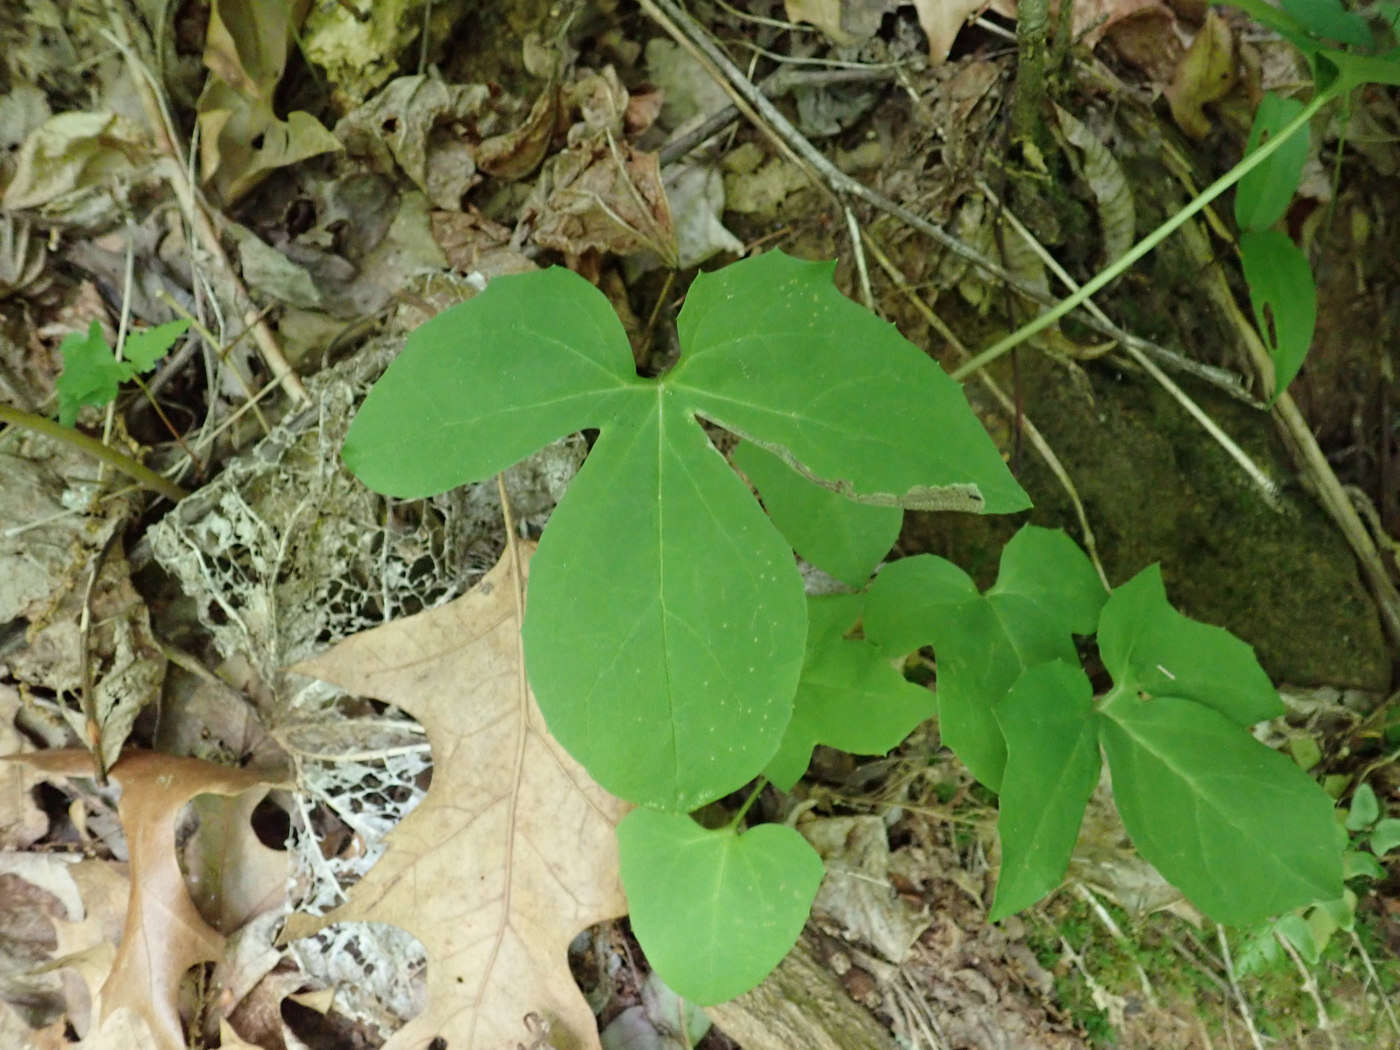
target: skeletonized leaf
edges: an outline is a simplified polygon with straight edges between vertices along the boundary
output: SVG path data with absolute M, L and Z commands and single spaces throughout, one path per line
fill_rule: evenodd
M 508 553 L 471 591 L 449 604 L 354 636 L 294 670 L 398 705 L 423 723 L 437 763 L 427 797 L 388 837 L 388 852 L 353 889 L 348 904 L 324 917 L 295 916 L 286 936 L 303 936 L 330 922 L 354 920 L 393 923 L 420 939 L 429 956 L 427 1009 L 392 1037 L 388 1048 L 422 1047 L 438 1036 L 456 1050 L 492 1050 L 528 1040 L 521 1018 L 532 1011 L 551 1019 L 561 1045 L 598 1050 L 593 1013 L 570 977 L 566 946 L 583 927 L 624 913 L 614 829 L 626 806 L 600 789 L 548 733 L 525 683 L 519 640 L 522 574 Z
M 732 453 L 733 460 L 758 490 L 770 517 L 796 552 L 807 561 L 852 587 L 861 587 L 897 538 L 904 515 L 899 507 L 879 507 L 857 503 L 810 482 L 771 453 L 749 442 L 741 442 Z
M 646 950 L 649 963 L 681 997 L 705 1006 L 731 999 L 759 983 L 786 955 L 800 934 L 825 871 L 820 857 L 798 832 L 783 825 L 765 824 L 737 834 L 733 829 L 708 830 L 682 814 L 639 808 L 628 815 L 618 828 L 619 849 L 633 929 Z
M 1258 663 L 1251 647 L 1224 629 L 1194 621 L 1177 612 L 1168 602 L 1159 566 L 1154 564 L 1114 590 L 1103 609 L 1098 639 L 1102 660 L 1117 684 L 1143 690 L 1150 695 L 1182 697 L 1213 708 L 1242 727 L 1285 713 L 1279 695 Z
M 1225 924 L 1246 925 L 1306 904 L 1342 895 L 1341 845 L 1330 798 L 1286 756 L 1266 747 L 1213 707 L 1168 695 L 1141 700 L 1136 690 L 1120 687 L 1100 710 L 1100 734 L 1111 768 L 1115 801 L 1137 850 L 1207 915 Z
M 933 713 L 933 698 L 927 690 L 906 681 L 884 652 L 869 642 L 841 637 L 860 616 L 864 595 L 832 595 L 808 598 L 808 623 L 807 654 L 794 701 L 793 714 L 776 755 L 763 772 L 779 790 L 789 791 L 806 769 L 814 746 L 820 743 L 857 754 L 884 754 L 900 743 L 917 725 Z
M 994 922 L 1033 904 L 1059 885 L 1067 869 L 1087 803 L 1100 776 L 1100 758 L 1097 728 L 1094 721 L 1092 687 L 1081 669 L 1076 665 L 1055 660 L 1026 670 L 996 707 L 996 714 L 1007 742 L 1008 756 L 999 803 L 998 832 L 1002 847 L 1002 864 L 990 917 Z

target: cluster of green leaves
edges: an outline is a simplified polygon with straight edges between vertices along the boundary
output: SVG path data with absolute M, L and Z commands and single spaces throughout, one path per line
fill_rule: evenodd
M 74 426 L 81 407 L 106 405 L 115 399 L 121 384 L 151 370 L 189 326 L 190 322 L 183 319 L 132 333 L 125 341 L 123 359 L 118 359 L 104 337 L 100 323 L 93 320 L 86 334 L 72 333 L 59 345 L 65 363 L 55 385 L 59 400 L 59 420 L 65 426 Z
M 394 496 L 420 497 L 500 471 L 548 441 L 587 426 L 601 428 L 587 461 L 555 512 L 534 559 L 524 634 L 528 675 L 552 733 L 612 792 L 638 804 L 617 832 L 633 927 L 657 972 L 686 999 L 709 1004 L 741 994 L 769 972 L 796 940 L 823 875 L 822 861 L 794 829 L 783 826 L 704 828 L 688 814 L 763 775 L 784 790 L 798 781 L 817 743 L 860 753 L 885 753 L 934 712 L 931 693 L 906 681 L 895 666 L 913 650 L 932 644 L 938 661 L 937 711 L 943 737 L 980 781 L 1001 795 L 1003 867 L 992 914 L 1000 918 L 1033 903 L 1060 884 L 1105 752 L 1123 819 L 1139 850 L 1211 917 L 1238 925 L 1341 894 L 1341 847 L 1329 797 L 1289 760 L 1254 740 L 1247 727 L 1283 709 L 1248 645 L 1172 610 L 1155 566 L 1108 594 L 1084 554 L 1063 532 L 1026 526 L 1004 549 L 997 583 L 984 593 L 954 564 L 928 555 L 899 560 L 869 579 L 898 532 L 903 506 L 1005 512 L 1029 505 L 958 389 L 927 356 L 832 287 L 829 266 L 770 253 L 695 279 L 679 318 L 682 361 L 659 379 L 637 377 L 624 332 L 602 294 L 564 269 L 496 279 L 483 294 L 421 326 L 361 407 L 345 442 L 344 460 L 370 487 Z M 1097 700 L 1080 664 L 1075 637 L 1095 635 L 1114 686 Z M 854 593 L 806 597 L 792 550 L 854 588 Z M 708 442 L 700 418 L 742 437 L 732 457 L 764 505 Z
M 600 431 L 587 461 L 556 509 L 533 561 L 524 636 L 527 674 L 552 733 L 609 791 L 640 806 L 618 829 L 634 929 L 657 970 L 680 993 L 703 1004 L 733 997 L 760 980 L 795 942 L 822 876 L 821 860 L 794 829 L 705 830 L 687 814 L 744 786 L 779 758 L 809 646 L 808 603 L 791 547 L 708 438 L 699 420 L 721 426 L 805 475 L 789 492 L 807 529 L 795 542 L 819 552 L 826 541 L 805 517 L 804 498 L 837 501 L 874 516 L 851 523 L 865 547 L 838 570 L 863 580 L 892 542 L 902 506 L 1009 513 L 1029 504 L 954 382 L 897 331 L 837 292 L 830 266 L 772 252 L 695 279 L 677 322 L 683 358 L 659 379 L 638 377 L 625 332 L 603 294 L 563 268 L 495 279 L 483 294 L 421 325 L 361 407 L 344 443 L 344 461 L 371 489 L 414 498 L 489 477 L 558 437 L 592 426 Z M 923 697 L 877 742 L 888 748 L 929 710 Z M 825 737 L 819 714 L 792 730 Z M 903 686 L 891 668 L 871 672 L 885 685 Z
M 1235 200 L 1235 218 L 1241 233 L 1239 245 L 1243 270 L 1257 324 L 1274 365 L 1274 398 L 1284 391 L 1300 369 L 1312 340 L 1317 317 L 1317 289 L 1306 255 L 1286 233 L 1277 228 L 1299 186 L 1309 146 L 1306 133 L 1308 110 L 1301 101 L 1267 92 L 1257 108 L 1246 149 L 1246 158 L 1277 136 L 1287 140 L 1239 180 Z M 1376 36 L 1365 18 L 1342 7 L 1340 0 L 1285 0 L 1278 9 L 1260 0 L 1230 0 L 1259 21 L 1278 30 L 1308 57 L 1314 69 L 1317 106 L 1368 82 L 1400 83 L 1400 47 L 1378 52 Z M 1400 12 L 1400 6 L 1382 5 L 1392 26 Z

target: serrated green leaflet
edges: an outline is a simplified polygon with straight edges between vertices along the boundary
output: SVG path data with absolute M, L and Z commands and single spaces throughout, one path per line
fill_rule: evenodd
M 1078 665 L 1055 660 L 1026 670 L 994 709 L 1006 740 L 1008 755 L 999 803 L 998 832 L 1002 847 L 1002 864 L 990 917 L 996 921 L 1035 903 L 1058 885 L 1066 871 L 1088 800 L 1099 778 L 1100 756 L 1091 685 Z
M 1235 220 L 1242 230 L 1255 231 L 1268 229 L 1284 215 L 1298 187 L 1309 147 L 1309 138 L 1305 129 L 1294 135 L 1264 162 L 1243 176 L 1236 187 Z M 1246 149 L 1246 155 L 1256 149 L 1298 115 L 1304 108 L 1302 102 L 1270 92 L 1265 94 L 1256 111 Z
M 1231 925 L 1245 925 L 1304 904 L 1339 897 L 1342 890 L 1341 859 L 1329 797 L 1287 757 L 1264 746 L 1213 707 L 1167 695 L 1141 700 L 1136 689 L 1120 685 L 1100 710 L 1100 735 L 1109 760 L 1116 804 L 1137 850 L 1209 917 Z
M 1301 368 L 1313 338 L 1317 315 L 1317 290 L 1307 258 L 1288 236 L 1276 230 L 1243 233 L 1239 243 L 1242 265 L 1257 325 L 1274 366 L 1273 399 L 1285 390 Z
M 897 746 L 919 723 L 933 714 L 933 696 L 925 689 L 905 681 L 884 652 L 867 641 L 847 639 L 842 635 L 857 622 L 864 602 L 864 595 L 809 596 L 807 652 L 793 705 L 793 715 L 777 752 L 763 773 L 779 789 L 788 792 L 807 769 L 813 747 L 819 743 L 857 754 L 883 754 Z
M 812 564 L 852 587 L 861 587 L 897 538 L 904 513 L 897 507 L 880 507 L 855 502 L 809 481 L 775 455 L 750 442 L 741 442 L 732 453 L 733 461 L 757 489 L 772 520 L 795 551 Z
M 732 829 L 708 830 L 681 814 L 639 808 L 628 815 L 618 827 L 620 863 L 634 932 L 646 950 L 648 962 L 679 995 L 698 1004 L 709 1005 L 731 999 L 756 985 L 781 961 L 799 936 L 825 872 L 819 855 L 795 830 L 782 825 L 762 825 L 737 835 Z
M 142 372 L 149 371 L 191 323 L 187 320 L 181 320 L 131 333 L 124 345 L 125 360 L 118 360 L 106 341 L 99 323 L 94 320 L 85 335 L 71 334 L 60 345 L 65 367 L 54 385 L 59 398 L 59 418 L 62 425 L 73 426 L 81 407 L 106 405 L 115 399 L 122 384 Z
M 865 501 L 920 505 L 957 503 L 989 511 L 1019 509 L 1027 502 L 954 383 L 891 328 L 835 291 L 827 264 L 805 263 L 774 252 L 695 279 L 679 319 L 683 356 L 673 372 L 654 380 L 637 378 L 624 332 L 603 295 L 574 274 L 557 270 L 496 279 L 482 295 L 422 325 L 364 403 L 345 440 L 344 460 L 369 486 L 392 495 L 421 496 L 487 477 L 564 434 L 593 425 L 602 430 L 588 461 L 557 510 L 535 557 L 524 633 L 528 675 L 551 730 L 604 787 L 631 801 L 679 810 L 698 807 L 742 785 L 769 762 L 788 720 L 804 652 L 806 606 L 790 550 L 738 477 L 708 443 L 697 415 L 743 432 L 810 476 Z
M 1102 660 L 1117 684 L 1130 683 L 1151 694 L 1183 697 L 1213 708 L 1242 727 L 1285 713 L 1280 697 L 1256 660 L 1252 648 L 1223 629 L 1194 621 L 1177 612 L 1168 602 L 1159 566 L 1153 564 L 1113 591 L 1102 612 L 1098 641 Z
M 1077 660 L 1071 633 L 1091 633 L 1106 595 L 1087 557 L 1062 531 L 1026 526 L 1004 548 L 998 582 L 983 596 L 963 570 L 940 558 L 924 555 L 899 560 L 882 571 L 870 588 L 865 617 L 865 636 L 889 652 L 902 654 L 931 643 L 938 661 L 939 728 L 943 739 L 983 784 L 998 791 L 1006 759 L 1005 743 L 993 709 L 1025 668 L 1050 660 Z
M 121 384 L 131 377 L 131 366 L 115 359 L 98 322 L 93 320 L 86 335 L 70 334 L 59 345 L 64 361 L 63 369 L 55 384 L 59 400 L 59 420 L 63 426 L 74 426 L 81 407 L 105 405 L 115 399 Z

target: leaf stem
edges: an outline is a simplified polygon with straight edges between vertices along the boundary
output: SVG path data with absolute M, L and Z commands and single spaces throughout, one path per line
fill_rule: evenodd
M 1074 293 L 954 370 L 950 376 L 960 381 L 1051 325 L 1083 303 L 1161 243 L 1181 226 L 1265 160 L 1308 122 L 1335 95 L 1332 91 L 1320 91 L 1295 118 L 1287 123 L 1271 138 L 1205 189 L 1195 198 L 1141 240 L 1115 262 L 1097 275 Z
M 188 494 L 180 486 L 148 468 L 133 458 L 75 429 L 63 426 L 55 421 L 0 403 L 0 422 L 23 427 L 68 444 L 88 454 L 146 487 L 176 503 Z
M 749 809 L 769 782 L 766 777 L 760 777 L 752 790 L 738 811 L 726 826 L 726 830 L 736 830 Z

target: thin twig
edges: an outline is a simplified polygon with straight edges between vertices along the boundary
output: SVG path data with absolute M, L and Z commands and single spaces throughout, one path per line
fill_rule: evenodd
M 848 205 L 844 210 L 846 222 L 852 245 L 863 303 L 869 311 L 875 312 L 875 302 L 860 228 L 853 210 Z
M 1022 428 L 1028 439 L 1066 492 L 1079 523 L 1085 548 L 1106 590 L 1111 590 L 1112 586 L 1097 550 L 1096 539 L 1081 499 L 1067 470 L 1047 440 L 1031 420 L 1022 414 Z M 872 236 L 866 232 L 864 239 L 870 251 L 890 279 L 925 319 L 954 350 L 965 358 L 971 358 L 971 352 L 933 310 L 916 294 L 905 276 L 895 265 Z M 1014 418 L 1015 404 L 990 374 L 984 370 L 977 373 L 978 379 L 1008 415 Z
M 1302 977 L 1302 987 L 1312 1000 L 1316 1010 L 1318 1027 L 1325 1033 L 1332 1050 L 1340 1050 L 1334 1029 L 1320 995 L 1316 979 L 1287 937 L 1276 929 L 1274 933 L 1275 938 L 1291 958 Z
M 1224 928 L 1217 924 L 1216 931 L 1224 964 L 1224 970 L 1237 1007 L 1256 1050 L 1263 1050 L 1262 1042 L 1254 1023 L 1252 1012 L 1238 985 Z
M 1362 959 L 1370 981 L 1375 985 L 1383 1008 L 1394 1032 L 1400 1038 L 1400 1022 L 1392 1005 L 1390 995 L 1381 983 L 1370 958 L 1354 928 L 1349 933 L 1355 948 Z
M 1278 486 L 1214 421 L 1203 409 L 1140 350 L 1129 341 L 1122 344 L 1124 350 L 1187 411 L 1244 471 L 1259 489 L 1270 507 L 1276 511 L 1281 510 Z M 1008 208 L 1002 207 L 1002 213 L 1013 229 L 1071 293 L 1078 292 L 1079 286 Z M 1107 323 L 1108 319 L 1091 299 L 1083 305 L 1090 314 Z M 989 186 L 982 185 L 982 190 L 994 205 L 1002 206 Z M 970 367 L 966 365 L 953 372 L 954 378 L 962 379 Z

